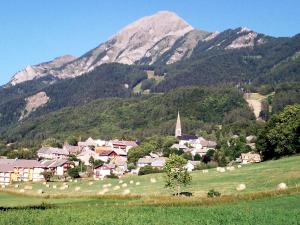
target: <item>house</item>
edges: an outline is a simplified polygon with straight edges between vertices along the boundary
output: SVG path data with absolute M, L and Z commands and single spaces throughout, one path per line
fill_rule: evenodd
M 241 160 L 242 164 L 252 163 L 256 163 L 261 162 L 261 156 L 257 153 L 247 152 L 249 153 L 242 153 L 240 159 L 241 157 Z
M 181 145 L 190 144 L 194 142 L 198 139 L 198 136 L 194 135 L 187 135 L 183 134 L 182 136 L 178 137 L 179 141 L 180 146 Z
M 44 170 L 43 166 L 36 160 L 13 159 L 12 159 L 0 159 L 0 183 L 10 183 L 14 181 L 34 181 L 32 182 L 44 180 L 43 176 L 41 174 Z
M 201 161 L 193 161 L 189 160 L 186 165 L 185 167 L 189 172 L 193 171 L 196 167 L 196 166 L 201 164 Z
M 68 158 L 70 152 L 65 149 L 60 148 L 46 147 L 41 147 L 37 152 L 38 157 L 40 158 L 51 159 L 55 159 Z
M 89 147 L 91 146 L 95 147 L 108 145 L 108 142 L 104 140 L 99 140 L 101 139 L 94 140 L 93 138 L 89 137 L 86 141 L 82 142 L 78 142 L 78 147 L 81 149 L 85 147 Z
M 0 185 L 9 185 L 11 183 L 12 179 L 12 175 L 14 171 L 14 167 L 13 166 L 8 164 L 9 165 L 5 164 L 0 164 Z
M 112 140 L 110 144 L 114 150 L 121 149 L 121 150 L 125 150 L 125 151 L 127 154 L 129 150 L 134 147 L 138 146 L 136 142 L 137 141 L 127 141 L 121 140 L 123 141 L 116 140 Z
M 98 160 L 99 159 L 104 162 L 108 162 L 109 160 L 110 159 L 115 157 L 118 156 L 118 155 L 115 150 L 106 150 L 108 151 L 103 151 L 100 153 L 99 154 Z
M 81 160 L 84 164 L 84 165 L 88 165 L 86 166 L 90 165 L 90 162 L 89 161 L 92 156 L 95 160 L 100 160 L 99 154 L 96 153 L 96 152 L 89 149 L 86 149 L 83 151 L 78 155 L 77 154 L 77 158 Z
M 111 165 L 105 164 L 104 165 L 98 166 L 94 168 L 94 179 L 104 178 L 106 176 L 111 175 L 112 171 L 115 167 L 115 165 Z
M 112 146 L 99 146 L 95 148 L 95 152 L 99 154 L 100 153 L 104 151 L 109 151 L 113 150 Z
M 66 143 L 63 147 L 63 150 L 69 153 L 69 155 L 76 155 L 80 153 L 81 152 L 81 148 L 80 150 L 79 146 L 74 146 L 67 144 Z
M 154 161 L 151 162 L 151 166 L 153 167 L 162 169 L 165 165 L 166 161 L 168 158 L 166 157 L 160 157 L 158 158 L 154 158 Z
M 53 160 L 45 160 L 41 162 L 41 165 L 46 169 L 54 172 L 54 175 L 63 176 L 66 172 L 67 174 L 67 170 L 73 166 L 73 163 L 66 159 L 57 159 Z
M 184 144 L 174 144 L 169 148 L 174 149 L 186 151 L 185 150 L 189 148 Z
M 140 168 L 149 165 L 147 166 L 151 166 L 151 163 L 155 161 L 155 158 L 151 158 L 150 156 L 145 156 L 145 157 L 138 159 L 137 163 L 137 167 L 141 167 Z
M 125 157 L 119 156 L 115 156 L 117 157 L 112 158 L 109 164 L 110 165 L 115 165 L 115 168 L 111 171 L 118 176 L 120 176 L 124 175 L 124 174 L 127 170 L 127 158 Z

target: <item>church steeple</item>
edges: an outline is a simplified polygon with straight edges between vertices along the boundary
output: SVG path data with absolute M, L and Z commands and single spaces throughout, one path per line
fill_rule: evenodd
M 176 121 L 175 136 L 176 138 L 181 136 L 181 124 L 179 111 L 178 110 L 177 123 Z

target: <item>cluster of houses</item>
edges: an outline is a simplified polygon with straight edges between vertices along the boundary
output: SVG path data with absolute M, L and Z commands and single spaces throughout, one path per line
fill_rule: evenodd
M 40 148 L 37 152 L 38 160 L 30 160 L 12 159 L 0 158 L 0 185 L 6 185 L 16 181 L 39 181 L 44 180 L 42 173 L 45 171 L 52 171 L 54 175 L 64 176 L 69 168 L 77 166 L 76 162 L 69 160 L 70 156 L 76 156 L 85 166 L 91 166 L 91 157 L 95 160 L 100 160 L 104 163 L 93 168 L 93 175 L 94 179 L 100 179 L 113 174 L 120 177 L 128 172 L 127 161 L 127 155 L 131 148 L 138 146 L 137 141 L 113 140 L 107 141 L 98 139 L 97 141 L 90 137 L 86 141 L 80 142 L 75 146 L 65 144 L 62 148 L 46 147 Z M 186 135 L 181 133 L 181 127 L 180 116 L 178 112 L 178 116 L 175 131 L 175 135 L 178 143 L 172 145 L 170 148 L 180 150 L 186 153 L 190 153 L 193 157 L 196 155 L 204 156 L 211 149 L 215 149 L 217 143 L 194 135 Z M 151 153 L 147 156 L 137 160 L 136 169 L 131 169 L 130 173 L 134 174 L 138 174 L 140 168 L 147 166 L 162 169 L 165 165 L 167 158 L 162 156 L 162 153 Z M 260 154 L 246 153 L 241 155 L 241 163 L 257 162 L 261 161 Z M 197 161 L 189 160 L 186 167 L 191 172 L 201 161 Z

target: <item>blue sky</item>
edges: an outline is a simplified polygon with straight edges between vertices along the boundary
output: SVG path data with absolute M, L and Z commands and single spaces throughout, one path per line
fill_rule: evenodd
M 292 36 L 300 32 L 300 21 L 299 17 L 300 7 L 300 0 L 195 0 L 111 0 L 107 1 L 96 0 L 4 0 L 0 4 L 0 85 L 8 82 L 12 75 L 28 65 L 48 61 L 60 55 L 69 54 L 79 56 L 106 40 L 123 27 L 141 17 L 163 10 L 173 11 L 183 18 L 195 28 L 210 31 L 222 31 L 229 28 L 235 28 L 241 26 L 245 26 L 259 32 L 274 36 Z

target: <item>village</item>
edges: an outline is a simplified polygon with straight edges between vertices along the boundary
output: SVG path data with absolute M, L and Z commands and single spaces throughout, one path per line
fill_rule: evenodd
M 71 168 L 78 167 L 80 162 L 81 166 L 89 167 L 89 172 L 85 171 L 79 171 L 79 177 L 86 178 L 92 178 L 97 180 L 112 176 L 118 178 L 128 175 L 139 175 L 140 169 L 147 166 L 157 171 L 162 171 L 168 158 L 163 156 L 162 152 L 151 152 L 147 155 L 138 159 L 134 168 L 128 168 L 128 152 L 139 145 L 139 141 L 129 140 L 108 140 L 94 139 L 90 137 L 85 141 L 78 142 L 76 146 L 65 144 L 62 148 L 52 147 L 41 147 L 37 152 L 37 159 L 25 160 L 27 159 L 10 159 L 0 156 L 0 185 L 4 188 L 5 186 L 15 182 L 33 182 L 45 180 L 44 172 L 50 172 L 58 178 L 64 181 L 68 178 L 72 178 L 68 176 L 68 172 Z M 187 160 L 186 169 L 190 172 L 196 169 L 202 163 L 201 160 L 196 160 L 197 156 L 204 157 L 210 152 L 215 150 L 217 143 L 214 141 L 204 139 L 195 135 L 190 135 L 182 134 L 181 122 L 179 113 L 178 111 L 175 133 L 176 142 L 170 148 L 190 154 L 193 160 Z M 247 153 L 242 153 L 240 157 L 236 159 L 236 163 L 246 164 L 260 162 L 262 157 L 256 153 L 249 152 Z M 218 167 L 217 169 L 222 172 L 225 169 Z M 98 162 L 96 165 L 92 162 Z

